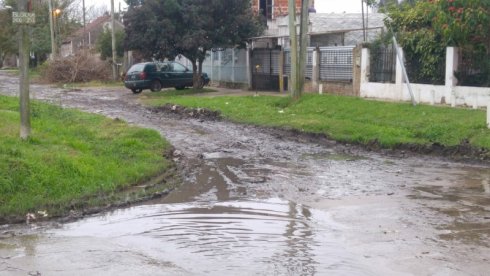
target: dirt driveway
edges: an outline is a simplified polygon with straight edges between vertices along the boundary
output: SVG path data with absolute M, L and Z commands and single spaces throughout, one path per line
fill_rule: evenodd
M 123 88 L 70 91 L 34 84 L 31 88 L 33 97 L 61 105 L 125 120 L 133 124 L 157 130 L 173 144 L 179 153 L 178 161 L 184 170 L 185 184 L 163 199 L 82 219 L 76 222 L 63 224 L 33 224 L 26 226 L 0 226 L 0 274 L 11 275 L 174 275 L 487 275 L 490 270 L 490 168 L 485 165 L 470 165 L 432 157 L 397 154 L 391 156 L 323 140 L 310 141 L 307 137 L 225 122 L 196 119 L 182 119 L 171 114 L 153 112 L 138 104 L 138 98 L 146 94 L 134 95 Z M 14 95 L 18 89 L 16 79 L 0 73 L 0 93 Z

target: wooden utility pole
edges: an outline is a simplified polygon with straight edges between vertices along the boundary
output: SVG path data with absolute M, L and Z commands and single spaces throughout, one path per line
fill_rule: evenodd
M 301 93 L 297 90 L 297 86 L 298 78 L 297 80 L 298 72 L 298 46 L 296 24 L 296 9 L 294 0 L 288 0 L 288 9 L 290 40 L 290 45 L 291 65 L 291 69 L 289 86 L 292 99 L 299 99 Z
M 54 11 L 52 5 L 52 0 L 49 0 L 48 2 L 49 14 L 49 19 L 51 42 L 51 59 L 53 60 L 57 54 L 54 33 L 54 26 L 53 13 Z
M 280 93 L 283 93 L 284 91 L 284 47 L 281 47 L 280 53 L 279 56 L 279 89 Z
M 82 6 L 83 12 L 82 10 L 83 16 L 83 31 L 82 46 L 85 47 L 86 31 L 86 13 L 85 4 L 85 0 L 82 0 Z
M 25 22 L 19 23 L 19 47 L 20 83 L 19 87 L 20 95 L 20 138 L 24 140 L 29 138 L 31 132 L 30 113 L 29 84 L 29 59 L 30 47 L 29 26 Z M 19 14 L 26 14 L 29 12 L 28 7 L 28 0 L 19 0 Z
M 304 91 L 305 75 L 307 59 L 308 35 L 309 15 L 309 0 L 302 0 L 302 3 L 300 19 L 300 46 L 299 55 L 298 86 L 298 90 L 301 96 L 303 89 Z
M 291 68 L 290 87 L 291 95 L 294 100 L 298 100 L 301 96 L 304 86 L 304 81 L 307 53 L 308 40 L 309 6 L 309 0 L 302 0 L 300 19 L 300 39 L 299 52 L 298 49 L 298 40 L 296 24 L 296 6 L 294 0 L 289 0 L 288 4 L 289 20 L 289 26 L 291 46 Z
M 111 30 L 112 38 L 112 62 L 113 76 L 113 80 L 117 80 L 117 75 L 116 52 L 116 48 L 115 29 L 115 24 L 114 5 L 114 0 L 111 0 L 111 18 L 112 26 Z
M 363 42 L 366 42 L 366 32 L 365 23 L 364 6 L 364 0 L 361 0 L 362 10 L 362 20 L 363 36 Z

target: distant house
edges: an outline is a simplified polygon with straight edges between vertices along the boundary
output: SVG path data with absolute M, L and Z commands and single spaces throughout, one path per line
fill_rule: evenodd
M 70 56 L 76 53 L 82 49 L 93 49 L 95 46 L 100 35 L 106 30 L 111 30 L 112 25 L 111 22 L 111 17 L 108 13 L 102 16 L 87 24 L 85 28 L 81 28 L 76 31 L 70 36 L 62 42 L 60 53 L 62 57 Z M 124 30 L 124 25 L 120 21 L 116 20 L 115 25 L 116 30 Z
M 310 14 L 309 31 L 309 45 L 322 47 L 329 46 L 345 46 L 356 45 L 364 41 L 364 27 L 367 35 L 366 40 L 371 41 L 377 37 L 384 29 L 383 19 L 385 18 L 385 14 L 375 13 L 371 13 L 365 17 L 365 23 L 363 27 L 362 14 L 334 13 L 317 14 L 315 7 L 315 0 L 309 0 L 309 10 Z M 274 48 L 278 46 L 289 49 L 288 0 L 251 0 L 252 8 L 256 13 L 261 15 L 267 21 L 267 28 L 262 36 L 253 39 L 253 48 Z M 301 11 L 301 0 L 295 0 L 296 12 Z
M 251 0 L 252 8 L 255 12 L 261 15 L 268 21 L 284 16 L 288 14 L 288 0 Z M 298 12 L 301 8 L 301 0 L 295 0 L 296 9 Z M 311 11 L 314 11 L 314 6 L 315 0 L 309 0 L 309 6 Z
M 320 14 L 314 13 L 310 13 L 309 32 L 309 45 L 313 47 L 317 46 L 321 47 L 332 46 L 355 46 L 364 41 L 362 15 L 357 13 L 326 13 Z M 289 48 L 289 37 L 288 16 L 281 16 L 269 21 L 268 22 L 268 27 L 263 36 L 254 39 L 254 48 L 258 47 L 263 48 L 281 46 L 285 48 Z M 366 36 L 366 41 L 374 41 L 384 29 L 384 19 L 387 15 L 380 13 L 371 13 L 367 19 L 365 24 Z

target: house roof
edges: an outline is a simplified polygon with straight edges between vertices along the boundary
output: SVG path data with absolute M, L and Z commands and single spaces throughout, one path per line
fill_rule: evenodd
M 318 14 L 310 14 L 310 20 L 312 24 L 312 32 L 315 33 L 326 32 L 334 30 L 346 30 L 361 29 L 363 24 L 362 23 L 362 14 L 352 13 L 322 13 Z M 386 18 L 386 14 L 380 13 L 370 13 L 364 17 L 368 23 L 367 28 L 378 28 L 384 26 L 384 19 Z
M 346 29 L 336 30 L 326 31 L 312 32 L 308 32 L 308 35 L 313 36 L 321 35 L 336 34 L 345 34 L 351 32 L 357 31 L 361 31 L 364 29 L 360 28 L 355 28 L 357 29 Z M 291 36 L 288 34 L 284 34 L 286 35 L 267 35 L 255 37 L 250 38 L 253 40 L 261 39 L 265 39 L 282 38 Z M 370 28 L 366 28 L 366 30 L 372 30 L 381 29 L 384 27 L 368 27 Z
M 103 24 L 111 21 L 111 16 L 107 14 L 97 18 L 91 22 L 87 24 L 86 24 L 85 28 L 81 28 L 75 31 L 70 37 L 71 38 L 83 36 L 85 32 L 86 33 L 91 32 L 98 28 Z M 116 20 L 115 19 L 116 24 L 122 27 L 123 27 L 123 25 L 120 21 Z

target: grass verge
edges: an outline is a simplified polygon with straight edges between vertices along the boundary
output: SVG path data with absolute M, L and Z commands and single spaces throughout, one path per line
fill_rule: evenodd
M 84 113 L 34 101 L 31 106 L 32 137 L 24 142 L 18 138 L 19 128 L 18 98 L 0 96 L 0 223 L 16 221 L 25 216 L 27 212 L 47 211 L 50 216 L 64 215 L 71 209 L 83 208 L 111 204 L 105 200 L 119 200 L 118 192 L 129 189 L 171 169 L 173 165 L 163 155 L 172 147 L 155 131 L 133 127 L 122 121 L 106 118 L 102 116 Z M 134 196 L 142 196 L 141 192 L 131 191 Z
M 104 88 L 111 87 L 120 88 L 124 87 L 124 83 L 121 81 L 114 81 L 110 80 L 112 81 L 93 81 L 81 83 L 65 83 L 61 84 L 61 83 L 57 84 L 58 87 L 63 88 L 73 89 L 82 88 L 92 87 L 95 88 Z
M 148 105 L 157 106 L 170 103 L 196 108 L 198 107 L 221 111 L 224 117 L 236 122 L 266 126 L 300 130 L 304 132 L 324 134 L 333 139 L 344 142 L 363 144 L 376 143 L 385 148 L 394 148 L 403 145 L 417 145 L 424 146 L 437 144 L 446 147 L 460 145 L 462 142 L 476 148 L 482 148 L 488 152 L 490 148 L 490 131 L 486 126 L 485 111 L 478 110 L 421 105 L 414 107 L 407 103 L 392 103 L 366 100 L 361 98 L 326 95 L 305 94 L 299 101 L 292 103 L 289 98 L 267 96 L 251 97 L 253 96 L 237 97 L 228 96 L 209 98 L 160 94 L 143 100 Z
M 163 98 L 179 96 L 191 95 L 195 95 L 214 92 L 218 91 L 210 88 L 204 88 L 195 90 L 192 88 L 186 88 L 181 90 L 173 89 L 169 89 L 163 90 L 159 92 L 154 92 L 146 94 L 143 94 L 143 97 L 154 100 L 157 100 Z

